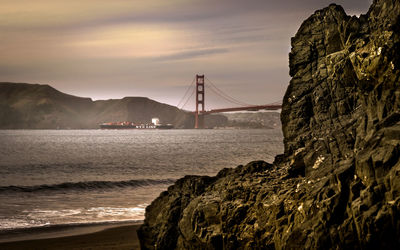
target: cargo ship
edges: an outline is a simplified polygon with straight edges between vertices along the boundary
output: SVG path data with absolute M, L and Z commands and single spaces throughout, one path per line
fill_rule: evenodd
M 124 122 L 113 122 L 103 123 L 99 125 L 101 129 L 172 129 L 174 126 L 171 124 L 160 124 L 159 119 L 157 118 L 153 118 L 151 123 L 141 124 L 126 121 Z

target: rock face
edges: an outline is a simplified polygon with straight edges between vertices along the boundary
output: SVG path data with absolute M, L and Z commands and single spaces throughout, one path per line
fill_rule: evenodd
M 242 249 L 299 249 L 303 248 L 322 249 L 371 249 L 379 247 L 396 249 L 400 247 L 400 58 L 400 2 L 396 0 L 375 0 L 368 13 L 358 18 L 347 16 L 341 6 L 333 5 L 316 12 L 302 24 L 292 41 L 292 50 L 290 54 L 290 73 L 292 79 L 285 95 L 281 117 L 285 149 L 284 155 L 277 156 L 274 163 L 253 162 L 235 169 L 224 169 L 215 177 L 186 177 L 160 195 L 146 210 L 146 218 L 144 224 L 138 232 L 143 249 Z

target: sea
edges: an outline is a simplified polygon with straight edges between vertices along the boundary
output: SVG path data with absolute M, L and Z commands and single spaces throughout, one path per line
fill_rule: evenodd
M 156 197 L 176 180 L 187 175 L 214 175 L 224 168 L 230 168 L 256 160 L 273 161 L 274 156 L 283 152 L 282 133 L 280 129 L 224 129 L 186 130 L 173 129 L 169 130 L 0 130 L 0 231 L 49 226 L 128 222 L 139 222 L 144 219 L 145 209 Z

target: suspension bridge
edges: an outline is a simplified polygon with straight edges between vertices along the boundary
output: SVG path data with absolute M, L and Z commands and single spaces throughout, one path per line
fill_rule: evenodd
M 196 75 L 186 92 L 176 107 L 183 109 L 188 103 L 191 99 L 195 93 L 195 111 L 193 112 L 195 117 L 195 123 L 194 128 L 198 129 L 205 127 L 204 120 L 204 116 L 209 114 L 218 113 L 240 111 L 248 111 L 271 110 L 278 110 L 282 108 L 281 102 L 276 102 L 268 104 L 262 105 L 254 105 L 242 102 L 232 97 L 224 92 L 220 89 L 212 82 L 208 78 L 203 75 Z M 207 85 L 207 89 L 211 91 L 219 97 L 227 101 L 232 104 L 237 105 L 236 107 L 206 110 L 205 107 L 205 88 Z

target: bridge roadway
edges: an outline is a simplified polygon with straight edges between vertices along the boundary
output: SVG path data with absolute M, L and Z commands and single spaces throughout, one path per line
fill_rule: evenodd
M 278 110 L 282 108 L 282 105 L 259 105 L 255 106 L 251 106 L 239 107 L 230 108 L 216 109 L 212 109 L 208 111 L 199 111 L 199 114 L 203 115 L 215 113 L 231 112 L 238 111 L 250 111 L 269 110 Z

